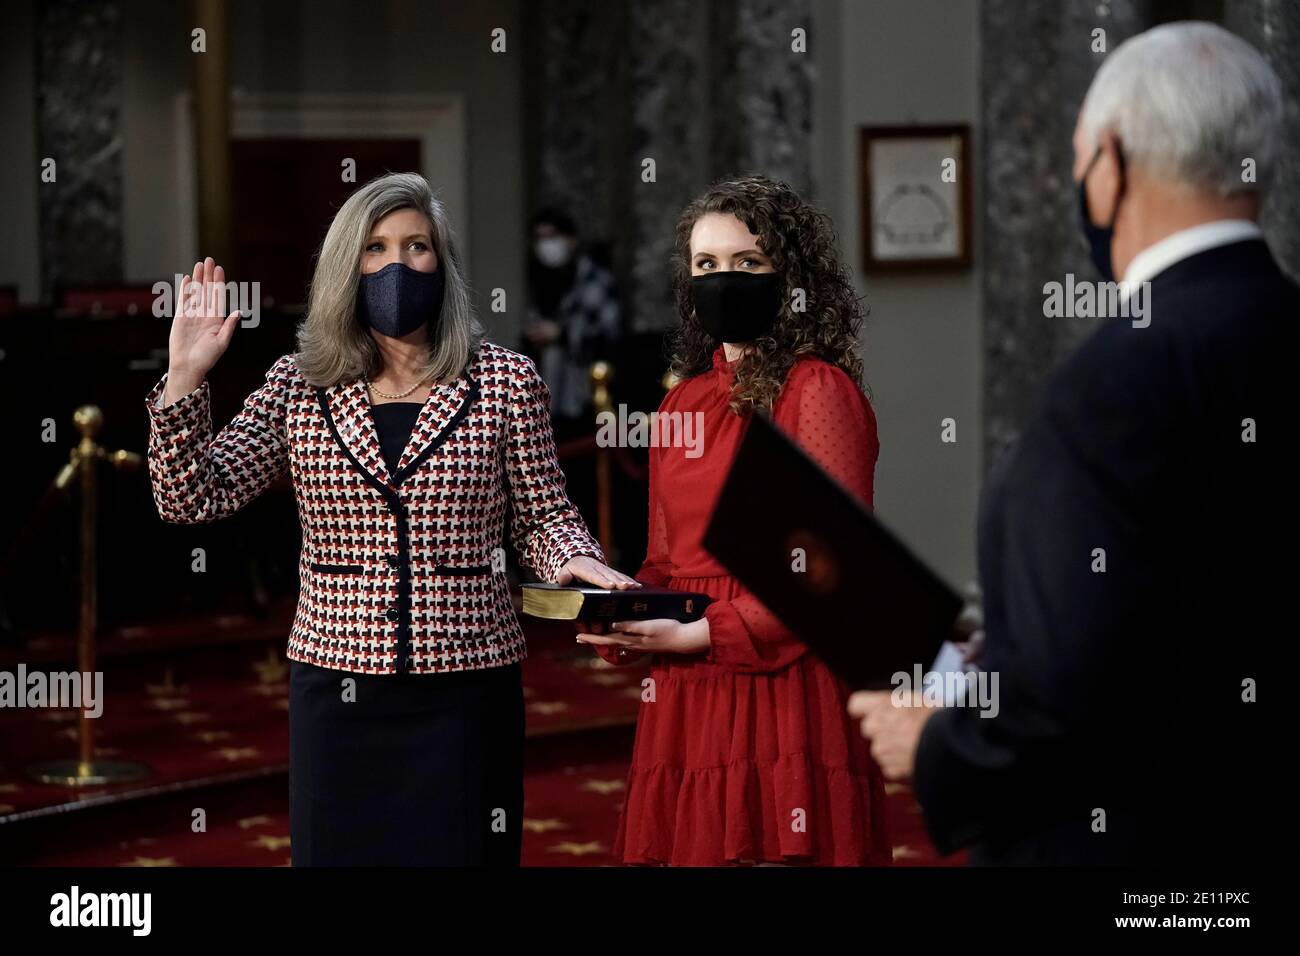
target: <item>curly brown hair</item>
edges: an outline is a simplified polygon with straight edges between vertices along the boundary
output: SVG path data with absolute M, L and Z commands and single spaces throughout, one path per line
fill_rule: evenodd
M 718 181 L 686 207 L 677 223 L 673 264 L 673 286 L 680 322 L 671 340 L 671 373 L 680 378 L 689 378 L 710 370 L 717 343 L 702 329 L 692 303 L 690 237 L 696 222 L 707 213 L 730 213 L 740 220 L 759 240 L 760 249 L 771 259 L 774 270 L 784 278 L 785 293 L 780 314 L 770 333 L 755 340 L 738 365 L 733 381 L 731 407 L 738 415 L 759 407 L 770 411 L 791 368 L 801 356 L 813 355 L 839 367 L 862 388 L 863 365 L 858 338 L 867 311 L 836 251 L 834 228 L 830 218 L 804 200 L 788 184 L 759 175 Z M 805 290 L 805 311 L 795 312 L 790 305 L 795 289 Z

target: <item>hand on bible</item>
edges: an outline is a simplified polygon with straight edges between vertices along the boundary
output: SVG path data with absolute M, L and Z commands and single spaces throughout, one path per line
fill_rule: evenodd
M 570 559 L 563 567 L 554 583 L 562 585 L 572 585 L 575 581 L 591 584 L 601 588 L 622 590 L 630 588 L 638 588 L 642 586 L 638 581 L 605 565 L 591 556 L 579 555 Z

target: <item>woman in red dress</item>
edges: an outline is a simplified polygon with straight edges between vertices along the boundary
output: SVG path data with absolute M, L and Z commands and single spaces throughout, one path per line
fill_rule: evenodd
M 703 548 L 700 540 L 751 413 L 760 407 L 849 490 L 870 506 L 878 444 L 873 411 L 861 388 L 858 338 L 864 312 L 836 253 L 830 222 L 783 183 L 754 177 L 718 183 L 686 208 L 677 227 L 674 280 L 681 323 L 675 338 L 673 370 L 683 380 L 668 393 L 658 411 L 692 416 L 703 430 L 688 446 L 651 448 L 649 548 L 637 578 L 645 584 L 708 594 L 714 601 L 694 623 L 659 620 L 615 623 L 608 634 L 580 633 L 608 662 L 625 663 L 651 653 L 651 682 L 643 696 L 614 854 L 625 863 L 685 865 L 769 864 L 858 865 L 891 863 L 880 771 L 845 708 L 850 690 Z M 771 508 L 780 508 L 782 497 L 798 491 L 773 487 Z M 787 571 L 802 573 L 798 554 L 791 554 Z

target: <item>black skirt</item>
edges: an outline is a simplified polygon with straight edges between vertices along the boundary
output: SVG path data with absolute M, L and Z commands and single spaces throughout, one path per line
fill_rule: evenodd
M 522 836 L 524 708 L 520 665 L 445 674 L 366 675 L 290 661 L 290 828 L 292 865 L 519 866 Z M 355 693 L 347 695 L 346 679 L 355 680 Z

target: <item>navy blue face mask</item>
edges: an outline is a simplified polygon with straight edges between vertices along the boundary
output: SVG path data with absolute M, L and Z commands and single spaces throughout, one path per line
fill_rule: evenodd
M 1105 226 L 1096 226 L 1089 217 L 1086 187 L 1087 177 L 1103 151 L 1099 146 L 1085 170 L 1078 184 L 1078 203 L 1083 234 L 1089 245 L 1090 257 L 1104 281 L 1111 282 L 1115 281 L 1115 277 L 1111 255 L 1111 249 L 1114 233 L 1114 223 L 1118 208 L 1118 203 L 1124 189 L 1124 166 L 1123 155 L 1117 144 L 1116 152 L 1121 178 L 1120 188 L 1116 198 L 1116 207 L 1110 223 Z
M 400 262 L 394 262 L 374 273 L 360 275 L 357 302 L 357 315 L 364 324 L 389 337 L 403 337 L 429 321 L 431 338 L 439 320 L 445 291 L 445 276 L 441 266 L 432 272 L 422 272 L 411 268 Z

